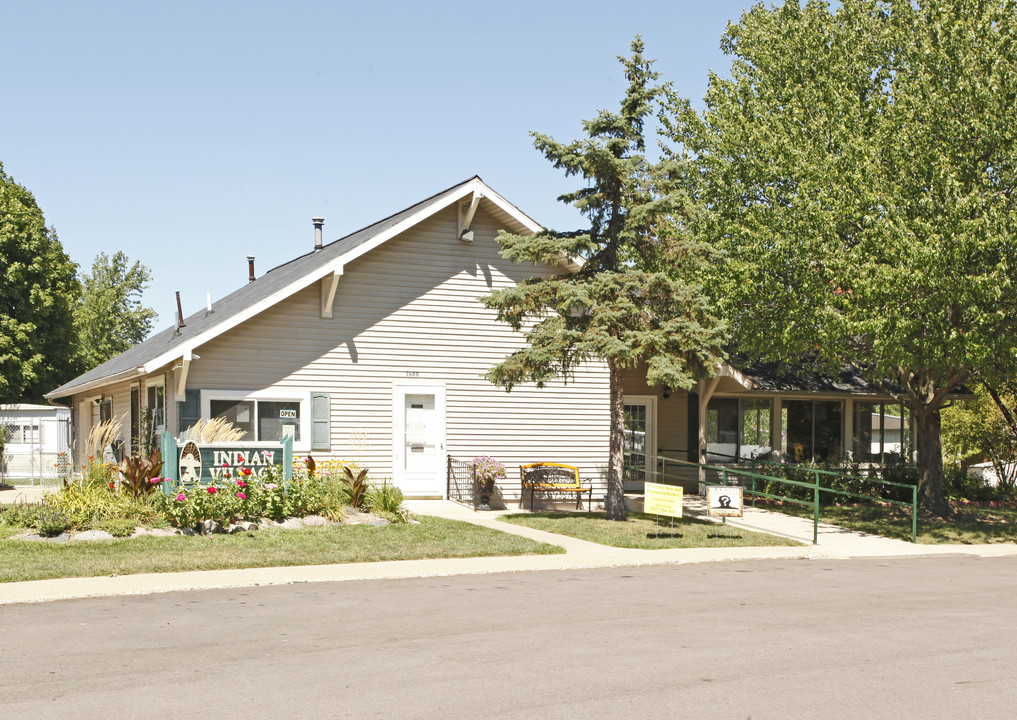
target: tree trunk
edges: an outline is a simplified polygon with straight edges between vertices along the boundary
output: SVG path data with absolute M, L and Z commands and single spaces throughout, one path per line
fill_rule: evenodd
M 945 497 L 943 483 L 943 474 L 940 409 L 938 405 L 913 408 L 913 419 L 918 449 L 918 470 L 919 478 L 918 491 L 920 504 L 936 515 L 945 518 L 951 517 L 952 509 Z
M 610 396 L 610 447 L 608 468 L 607 489 L 605 500 L 606 519 L 622 521 L 626 520 L 623 479 L 624 475 L 624 443 L 625 437 L 624 414 L 624 398 L 622 390 L 622 372 L 613 360 L 609 360 Z

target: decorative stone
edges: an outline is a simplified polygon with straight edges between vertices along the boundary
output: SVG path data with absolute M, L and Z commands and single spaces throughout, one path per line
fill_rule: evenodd
M 299 518 L 288 518 L 280 524 L 280 528 L 281 527 L 288 529 L 297 529 L 305 527 L 304 521 Z
M 77 534 L 72 537 L 71 540 L 76 541 L 89 541 L 113 539 L 114 536 L 109 532 L 100 530 L 88 530 Z
M 224 534 L 226 531 L 222 524 L 214 520 L 206 520 L 199 523 L 196 529 L 200 533 L 205 535 L 218 534 Z
M 329 521 L 325 518 L 317 515 L 309 515 L 302 519 L 304 526 L 311 527 L 319 527 L 328 525 Z

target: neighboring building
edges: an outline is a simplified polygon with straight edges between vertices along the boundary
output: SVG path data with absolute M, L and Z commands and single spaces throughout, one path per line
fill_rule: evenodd
M 49 393 L 48 398 L 70 398 L 78 439 L 103 419 L 122 418 L 121 440 L 126 451 L 146 411 L 153 411 L 155 427 L 179 434 L 200 418 L 225 417 L 247 432 L 247 439 L 265 441 L 292 434 L 295 454 L 353 459 L 367 467 L 375 479 L 389 477 L 409 496 L 442 496 L 445 492 L 447 455 L 464 461 L 487 454 L 511 466 L 537 461 L 556 461 L 579 465 L 584 476 L 603 486 L 608 454 L 608 372 L 600 363 L 585 366 L 566 384 L 522 385 L 507 393 L 482 377 L 487 370 L 525 342 L 477 299 L 533 275 L 568 271 L 568 267 L 543 267 L 505 261 L 495 238 L 500 230 L 529 234 L 540 226 L 475 177 L 340 240 L 314 248 L 308 235 L 308 253 L 270 271 L 202 311 Z M 518 477 L 512 472 L 502 490 L 506 498 L 518 495 Z
M 64 407 L 29 404 L 0 405 L 0 444 L 2 448 L 0 455 L 0 484 L 21 485 L 53 484 L 68 476 L 70 468 L 71 430 L 71 411 Z
M 518 234 L 538 231 L 539 225 L 475 177 L 326 246 L 320 243 L 320 222 L 311 251 L 254 279 L 238 291 L 46 395 L 49 399 L 70 398 L 78 439 L 103 420 L 121 418 L 120 451 L 128 451 L 148 415 L 154 428 L 179 435 L 201 418 L 225 417 L 246 432 L 246 440 L 269 441 L 292 435 L 295 454 L 351 459 L 370 469 L 373 478 L 390 477 L 409 496 L 444 496 L 447 457 L 464 460 L 487 454 L 509 466 L 509 478 L 499 487 L 504 501 L 519 497 L 515 465 L 539 461 L 574 463 L 602 496 L 609 450 L 608 373 L 602 362 L 583 366 L 567 384 L 558 382 L 541 389 L 525 384 L 508 393 L 486 381 L 483 373 L 525 342 L 478 299 L 530 276 L 571 271 L 565 263 L 558 267 L 511 263 L 501 256 L 495 235 L 502 229 Z M 873 463 L 911 451 L 910 438 L 890 397 L 849 374 L 836 378 L 784 376 L 766 368 L 740 371 L 726 365 L 692 392 L 647 387 L 638 371 L 628 372 L 624 382 L 627 437 L 628 491 L 641 491 L 643 481 L 657 478 L 669 459 L 695 463 L 702 454 L 711 464 L 758 458 L 800 460 L 849 458 Z M 685 467 L 681 472 L 693 484 L 696 470 Z M 76 466 L 85 462 L 80 440 Z M 891 439 L 891 417 L 898 421 Z

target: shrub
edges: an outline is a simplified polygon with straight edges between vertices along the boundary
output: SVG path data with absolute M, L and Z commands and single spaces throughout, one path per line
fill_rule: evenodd
M 50 537 L 58 535 L 68 530 L 71 526 L 71 519 L 59 509 L 50 507 L 43 506 L 39 513 L 36 525 L 40 535 Z
M 405 496 L 399 488 L 385 481 L 380 485 L 373 486 L 368 490 L 366 501 L 372 512 L 395 522 L 406 522 L 409 518 L 409 513 L 401 507 Z
M 70 519 L 72 526 L 80 528 L 95 527 L 96 523 L 106 520 L 117 520 L 130 519 L 142 524 L 151 524 L 158 520 L 159 512 L 152 496 L 143 496 L 135 498 L 125 491 L 118 489 L 114 483 L 103 483 L 104 474 L 94 478 L 71 483 L 55 493 L 48 493 L 45 497 L 45 504 L 60 511 Z
M 37 503 L 19 503 L 11 505 L 0 506 L 0 523 L 13 527 L 37 527 L 39 516 L 43 506 Z
M 108 518 L 97 522 L 92 525 L 92 529 L 108 532 L 115 537 L 127 537 L 133 534 L 136 527 L 139 523 L 134 519 L 126 518 Z

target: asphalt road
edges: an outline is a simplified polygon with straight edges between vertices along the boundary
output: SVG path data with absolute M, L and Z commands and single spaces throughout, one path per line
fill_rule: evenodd
M 0 607 L 0 718 L 452 718 L 777 718 L 1006 718 L 1017 717 L 1017 621 L 1017 558 L 938 557 L 913 559 L 760 561 L 652 567 L 313 584 L 95 599 Z

